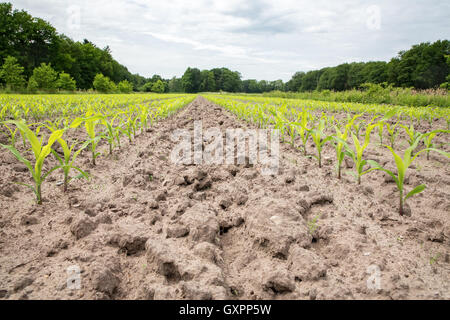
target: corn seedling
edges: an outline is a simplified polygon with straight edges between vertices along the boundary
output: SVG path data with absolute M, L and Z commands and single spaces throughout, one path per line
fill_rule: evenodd
M 341 173 L 342 163 L 344 159 L 345 155 L 344 148 L 344 144 L 338 140 L 335 139 L 335 146 L 337 162 L 336 166 L 337 168 L 337 172 L 338 178 L 340 181 L 341 177 Z M 350 119 L 349 121 L 345 128 L 344 132 L 341 132 L 340 128 L 337 126 L 335 126 L 336 136 L 332 138 L 335 138 L 340 139 L 344 141 L 347 141 L 348 135 L 350 131 L 351 133 L 351 126 L 352 128 L 354 121 L 361 115 L 357 115 Z
M 407 126 L 400 124 L 400 126 L 404 129 L 407 134 L 408 138 L 408 142 L 409 146 L 412 146 L 414 144 L 418 137 L 422 135 L 420 132 L 416 131 L 413 124 L 411 122 L 410 127 L 407 127 Z
M 406 175 L 407 170 L 415 159 L 423 152 L 431 151 L 435 151 L 444 155 L 450 158 L 450 154 L 443 151 L 437 149 L 431 148 L 424 149 L 418 152 L 413 156 L 412 154 L 414 150 L 418 147 L 419 142 L 422 138 L 422 135 L 419 135 L 410 147 L 408 147 L 404 153 L 403 158 L 399 155 L 389 146 L 384 146 L 389 149 L 393 156 L 396 164 L 397 170 L 396 174 L 391 171 L 380 166 L 376 161 L 370 160 L 368 162 L 372 167 L 372 169 L 384 171 L 392 177 L 396 183 L 399 193 L 399 211 L 400 215 L 404 215 L 404 205 L 406 200 L 414 195 L 419 193 L 426 189 L 426 185 L 422 184 L 416 187 L 404 196 L 405 191 L 404 188 L 404 182 Z
M 106 139 L 108 141 L 109 147 L 109 154 L 111 155 L 113 152 L 115 141 L 119 140 L 119 146 L 120 144 L 119 132 L 120 130 L 114 127 L 114 122 L 118 115 L 116 115 L 109 120 L 106 116 L 102 116 L 101 119 L 101 123 L 105 126 L 107 130 L 106 131 L 103 135 Z M 91 137 L 91 139 L 95 139 L 95 135 L 94 137 Z
M 434 131 L 427 133 L 423 135 L 423 139 L 425 146 L 425 148 L 429 149 L 433 147 L 434 147 L 432 141 L 436 136 L 439 133 L 450 133 L 450 130 L 434 130 Z M 428 150 L 427 153 L 427 160 L 429 160 L 430 159 L 429 154 L 430 154 L 430 150 Z
M 325 122 L 322 118 L 319 122 L 318 126 L 310 131 L 316 150 L 317 156 L 313 156 L 318 160 L 319 166 L 319 168 L 322 168 L 322 154 L 323 146 L 329 141 L 333 139 L 333 136 L 326 136 L 324 132 L 325 128 Z
M 96 134 L 95 129 L 96 125 L 100 122 L 101 117 L 97 116 L 98 117 L 88 117 L 92 115 L 89 111 L 87 114 L 88 118 L 84 120 L 85 128 L 91 140 L 91 145 L 92 163 L 95 167 L 96 163 L 96 158 L 101 154 L 96 152 L 96 148 L 100 139 L 96 139 Z
M 296 138 L 298 134 L 297 127 L 296 123 L 291 122 L 287 122 L 287 130 L 290 137 L 290 143 L 292 147 L 295 147 L 295 138 Z
M 386 128 L 389 134 L 390 147 L 394 148 L 395 140 L 396 140 L 399 133 L 397 129 L 397 127 L 399 124 L 399 122 L 398 122 L 392 125 L 386 122 L 386 124 L 385 122 Z
M 281 115 L 282 114 L 278 111 L 277 113 L 274 113 L 274 121 L 275 121 L 274 125 L 274 129 L 279 130 L 282 143 L 283 142 L 285 142 L 285 136 L 286 126 L 285 124 L 286 122 Z
M 14 130 L 11 129 L 8 125 L 4 124 L 4 128 L 5 127 L 8 129 L 10 137 L 9 141 L 11 146 L 15 147 L 16 141 L 16 135 L 18 131 L 18 128 L 17 128 Z
M 313 218 L 313 219 L 308 222 L 308 226 L 309 232 L 312 236 L 313 235 L 315 231 L 316 231 L 318 227 L 318 223 L 319 215 L 318 215 Z
M 366 174 L 372 171 L 372 169 L 364 170 L 364 168 L 368 161 L 363 160 L 363 154 L 365 150 L 368 146 L 370 142 L 370 136 L 371 132 L 376 126 L 376 124 L 369 124 L 366 131 L 365 136 L 364 142 L 365 143 L 361 144 L 357 136 L 352 132 L 351 132 L 353 143 L 354 149 L 351 149 L 347 143 L 343 139 L 336 138 L 338 142 L 340 142 L 344 145 L 346 149 L 345 154 L 350 157 L 351 157 L 355 165 L 356 172 L 350 173 L 356 177 L 359 186 L 361 183 L 361 177 Z
M 141 126 L 141 133 L 143 133 L 147 128 L 148 124 L 149 110 L 148 105 L 142 105 L 144 106 L 140 106 L 140 111 L 139 115 Z
M 362 121 L 358 122 L 359 123 L 353 125 L 354 131 L 354 135 L 355 133 L 358 138 L 359 138 L 361 129 L 363 129 L 365 126 L 365 121 Z
M 24 121 L 14 121 L 12 120 L 5 123 L 13 124 L 18 128 L 22 135 L 31 145 L 31 149 L 33 153 L 35 160 L 34 166 L 11 145 L 0 145 L 7 149 L 21 162 L 25 165 L 30 172 L 34 181 L 34 185 L 19 183 L 18 184 L 28 187 L 34 192 L 38 204 L 42 204 L 42 199 L 41 190 L 42 184 L 46 178 L 53 170 L 53 169 L 43 175 L 42 171 L 43 165 L 46 158 L 51 152 L 51 148 L 55 141 L 63 135 L 64 130 L 58 130 L 53 132 L 50 136 L 46 145 L 43 145 L 34 132 L 28 127 Z
M 75 152 L 73 152 L 75 147 L 77 144 L 76 142 L 69 147 L 67 143 L 64 139 L 60 138 L 56 141 L 61 145 L 63 152 L 63 158 L 55 151 L 51 150 L 53 154 L 57 159 L 60 164 L 51 170 L 62 169 L 64 174 L 64 192 L 67 192 L 68 188 L 68 184 L 74 179 L 78 179 L 83 178 L 88 179 L 89 175 L 78 167 L 77 168 L 74 164 L 79 154 L 87 147 L 91 144 L 91 141 L 87 141 Z M 77 170 L 81 174 L 70 179 L 69 173 L 70 174 L 71 169 Z M 99 137 L 96 138 L 99 139 Z
M 310 129 L 307 128 L 309 115 L 306 109 L 303 109 L 301 116 L 301 121 L 297 124 L 299 125 L 298 132 L 302 142 L 303 152 L 305 157 L 307 153 L 307 147 L 306 149 L 308 139 L 310 135 Z
M 385 124 L 384 121 L 380 121 L 377 125 L 378 129 L 378 134 L 380 142 L 380 145 L 383 145 L 383 133 Z
M 435 264 L 438 260 L 440 256 L 440 253 L 439 253 L 431 257 L 430 258 L 430 265 L 431 265 Z

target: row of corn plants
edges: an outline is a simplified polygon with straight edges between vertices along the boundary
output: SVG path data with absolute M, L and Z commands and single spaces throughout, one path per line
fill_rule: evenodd
M 421 192 L 426 188 L 425 184 L 420 184 L 408 192 L 405 189 L 405 180 L 406 174 L 412 163 L 421 153 L 426 153 L 428 160 L 430 152 L 435 152 L 449 158 L 450 154 L 445 151 L 448 143 L 439 145 L 434 143 L 436 136 L 447 138 L 450 131 L 447 127 L 437 129 L 433 128 L 435 122 L 443 118 L 448 119 L 450 112 L 446 109 L 406 108 L 380 105 L 366 105 L 350 103 L 334 103 L 317 101 L 293 100 L 257 97 L 221 95 L 209 95 L 205 97 L 236 115 L 240 119 L 254 123 L 261 128 L 272 128 L 280 130 L 281 140 L 301 150 L 304 156 L 316 158 L 319 168 L 322 168 L 322 154 L 325 146 L 330 145 L 334 148 L 337 179 L 342 179 L 342 163 L 346 157 L 352 161 L 354 169 L 351 173 L 360 185 L 363 176 L 373 171 L 383 171 L 394 179 L 398 190 L 400 215 L 404 214 L 405 201 L 412 196 Z M 392 171 L 365 156 L 365 152 L 373 143 L 389 150 L 397 171 Z M 424 121 L 430 124 L 430 129 L 425 132 L 421 132 L 416 128 L 422 125 Z M 308 146 L 311 142 L 315 150 L 308 150 Z M 406 149 L 401 146 L 406 144 Z
M 144 132 L 156 122 L 173 114 L 191 102 L 196 97 L 192 95 L 117 95 L 115 101 L 113 96 L 95 95 L 73 96 L 56 96 L 50 97 L 34 96 L 19 97 L 9 95 L 0 97 L 0 104 L 3 110 L 0 128 L 9 143 L 0 146 L 12 153 L 18 161 L 25 165 L 31 176 L 31 183 L 15 182 L 29 188 L 34 193 L 38 204 L 42 204 L 42 186 L 47 177 L 56 170 L 62 171 L 64 191 L 68 191 L 68 185 L 73 179 L 84 178 L 89 178 L 88 174 L 75 163 L 81 152 L 86 149 L 90 150 L 92 164 L 96 166 L 96 160 L 100 155 L 97 148 L 101 140 L 105 140 L 109 146 L 109 153 L 112 154 L 116 148 L 120 148 L 122 136 L 126 136 L 131 144 L 137 134 Z M 44 171 L 46 162 L 52 155 L 58 164 Z M 80 141 L 76 137 L 80 137 L 80 130 L 84 131 L 85 138 Z M 71 177 L 72 170 L 77 172 L 76 176 Z M 59 144 L 61 151 L 54 147 Z M 20 99 L 21 103 L 15 104 Z

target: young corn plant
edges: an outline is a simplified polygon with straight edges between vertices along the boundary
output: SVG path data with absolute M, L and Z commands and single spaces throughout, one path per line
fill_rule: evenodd
M 14 124 L 19 130 L 24 138 L 30 143 L 34 158 L 34 165 L 27 159 L 16 149 L 11 145 L 6 145 L 0 144 L 3 148 L 7 149 L 21 162 L 25 165 L 31 174 L 35 185 L 31 185 L 23 183 L 16 183 L 25 186 L 31 189 L 35 195 L 37 203 L 40 205 L 42 204 L 42 184 L 50 173 L 55 170 L 53 169 L 44 174 L 42 171 L 45 159 L 51 152 L 51 148 L 57 139 L 61 138 L 65 130 L 56 130 L 49 136 L 47 144 L 43 145 L 34 132 L 28 127 L 24 121 L 18 121 L 13 120 L 5 122 L 8 124 Z
M 60 156 L 56 151 L 52 150 L 51 151 L 56 158 L 60 164 L 51 170 L 62 169 L 64 174 L 64 179 L 63 183 L 64 187 L 64 192 L 67 192 L 69 183 L 73 180 L 82 178 L 89 179 L 89 175 L 84 171 L 78 167 L 77 168 L 74 164 L 78 156 L 92 141 L 88 141 L 84 142 L 82 146 L 74 153 L 74 149 L 77 144 L 76 142 L 69 147 L 68 143 L 62 138 L 56 139 L 62 148 L 63 152 L 63 157 Z M 80 173 L 79 175 L 72 178 L 70 176 L 70 171 L 73 169 Z M 95 138 L 99 139 L 100 137 Z
M 118 115 L 116 115 L 109 120 L 107 116 L 102 116 L 101 118 L 101 122 L 106 128 L 107 129 L 105 134 L 103 134 L 106 138 L 108 142 L 109 146 L 109 154 L 111 155 L 113 152 L 114 146 L 118 139 L 120 145 L 120 138 L 118 137 L 119 133 L 120 130 L 114 126 L 115 119 L 116 119 Z
M 362 115 L 355 115 L 347 124 L 344 131 L 342 133 L 341 130 L 338 126 L 335 126 L 336 136 L 332 138 L 335 139 L 335 146 L 337 162 L 336 166 L 337 168 L 337 172 L 338 178 L 340 181 L 341 177 L 342 163 L 344 159 L 345 155 L 344 144 L 338 140 L 336 140 L 336 138 L 344 141 L 347 141 L 348 135 L 351 131 L 351 127 L 352 127 L 354 122 L 357 118 L 361 116 Z
M 148 105 L 142 105 L 144 106 L 140 106 L 140 110 L 139 114 L 141 129 L 141 133 L 144 133 L 147 129 L 148 125 L 149 111 Z
M 387 122 L 385 123 L 387 131 L 388 131 L 389 135 L 390 146 L 393 148 L 396 140 L 399 133 L 397 129 L 397 128 L 399 124 L 399 120 L 397 123 L 393 124 L 392 125 Z
M 279 130 L 280 134 L 281 142 L 285 142 L 286 123 L 280 112 L 279 111 L 276 113 L 274 113 L 274 119 L 275 123 L 274 124 L 274 128 L 275 130 Z
M 305 157 L 307 154 L 307 148 L 306 148 L 309 136 L 310 136 L 310 129 L 308 129 L 309 112 L 305 109 L 304 108 L 301 114 L 301 118 L 300 122 L 297 122 L 296 125 L 298 125 L 298 134 L 300 137 L 302 142 L 302 146 L 304 155 Z
M 13 129 L 8 126 L 9 125 L 4 124 L 4 128 L 5 126 L 8 130 L 10 135 L 10 137 L 9 141 L 11 146 L 15 147 L 16 143 L 16 135 L 18 131 L 18 128 L 14 129 L 16 130 L 11 130 Z
M 380 142 L 380 145 L 383 145 L 383 134 L 385 123 L 384 121 L 380 121 L 377 125 L 378 129 L 378 134 Z
M 333 135 L 327 136 L 326 137 L 325 130 L 325 120 L 321 119 L 319 122 L 318 126 L 310 131 L 316 150 L 317 156 L 313 156 L 318 160 L 319 168 L 322 168 L 322 154 L 323 146 L 329 141 L 333 139 Z
M 101 154 L 96 152 L 96 150 L 98 143 L 100 139 L 95 139 L 97 138 L 95 130 L 96 125 L 99 123 L 99 118 L 94 117 L 89 119 L 89 118 L 85 120 L 85 128 L 91 140 L 91 145 L 90 143 L 91 149 L 92 159 L 92 163 L 95 167 L 96 163 L 96 158 Z
M 99 115 L 93 115 L 93 113 L 90 109 L 86 114 L 86 118 L 76 118 L 69 127 L 72 128 L 78 128 L 83 122 L 87 133 L 90 138 L 90 146 L 92 157 L 92 163 L 95 167 L 96 163 L 96 158 L 101 154 L 96 152 L 96 149 L 98 144 L 102 137 L 101 134 L 97 140 L 97 135 L 95 129 L 100 122 L 103 116 Z
M 295 140 L 298 134 L 298 129 L 296 123 L 292 122 L 287 122 L 286 124 L 287 128 L 287 131 L 290 137 L 290 143 L 292 147 L 295 147 Z
M 122 127 L 120 127 L 123 133 L 128 137 L 130 145 L 132 142 L 133 132 L 134 132 L 133 128 L 135 128 L 136 122 L 138 118 L 139 117 L 132 118 L 131 116 L 127 116 L 126 118 L 127 119 L 122 122 L 124 122 L 124 126 Z
M 409 128 L 407 126 L 400 124 L 400 126 L 404 129 L 407 134 L 408 138 L 408 142 L 409 146 L 412 146 L 414 144 L 418 137 L 420 137 L 422 134 L 419 132 L 415 130 L 413 123 L 411 123 Z
M 393 156 L 396 164 L 397 170 L 397 174 L 383 167 L 373 160 L 369 160 L 368 162 L 372 167 L 373 170 L 380 170 L 385 172 L 391 176 L 396 183 L 399 193 L 399 213 L 401 216 L 404 215 L 404 209 L 405 201 L 414 195 L 420 193 L 427 187 L 423 184 L 415 187 L 415 188 L 405 195 L 404 182 L 406 175 L 407 170 L 415 159 L 423 152 L 434 151 L 444 155 L 450 159 L 450 154 L 440 150 L 432 148 L 423 149 L 418 152 L 413 156 L 413 152 L 417 147 L 420 141 L 424 137 L 421 135 L 419 135 L 410 147 L 408 147 L 404 153 L 403 158 L 399 155 L 389 146 L 385 145 L 385 147 L 389 149 Z
M 383 139 L 384 127 L 386 126 L 390 129 L 389 124 L 387 121 L 397 114 L 398 111 L 395 109 L 391 109 L 393 110 L 388 111 L 378 123 L 377 126 L 378 130 L 378 134 L 381 147 L 383 144 Z M 370 121 L 372 122 L 377 118 L 375 117 Z
M 117 116 L 119 124 L 114 128 L 114 133 L 117 145 L 120 151 L 121 147 L 121 137 L 124 133 L 124 119 L 122 118 L 119 115 Z
M 355 165 L 355 172 L 350 172 L 357 180 L 359 186 L 361 183 L 361 177 L 370 172 L 374 170 L 372 169 L 364 170 L 365 165 L 369 162 L 367 160 L 363 160 L 363 154 L 365 150 L 368 146 L 370 142 L 370 135 L 372 131 L 376 126 L 376 124 L 369 124 L 366 130 L 365 135 L 364 142 L 362 145 L 355 133 L 351 132 L 353 143 L 354 149 L 350 148 L 346 141 L 338 138 L 335 139 L 343 144 L 346 150 L 345 155 L 349 156 L 353 161 Z
M 434 146 L 432 142 L 438 133 L 450 133 L 450 130 L 434 130 L 434 131 L 427 133 L 423 135 L 423 139 L 425 146 L 425 148 L 429 149 L 427 152 L 427 160 L 430 160 L 430 148 L 433 148 Z
M 283 115 L 278 115 L 281 117 L 285 124 L 286 128 L 286 130 L 290 138 L 289 144 L 291 144 L 291 146 L 295 147 L 295 140 L 298 135 L 298 122 L 292 121 L 294 122 L 291 121 Z M 300 116 L 299 114 L 297 117 L 297 121 Z
M 361 121 L 353 125 L 354 131 L 354 135 L 355 133 L 357 138 L 361 137 L 360 136 L 360 134 L 361 130 L 365 127 L 365 121 Z

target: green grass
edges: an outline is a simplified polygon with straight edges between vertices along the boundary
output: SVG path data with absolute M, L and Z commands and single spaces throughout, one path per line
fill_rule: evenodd
M 389 87 L 385 88 L 379 85 L 372 85 L 366 90 L 352 90 L 337 92 L 326 90 L 322 91 L 302 92 L 285 92 L 275 91 L 262 94 L 266 97 L 273 97 L 293 99 L 322 100 L 320 101 L 341 102 L 369 103 L 384 104 L 388 104 L 404 106 L 419 107 L 429 106 L 434 107 L 450 107 L 450 97 L 447 90 L 442 89 L 434 90 L 417 91 L 413 89 L 405 88 L 397 88 Z

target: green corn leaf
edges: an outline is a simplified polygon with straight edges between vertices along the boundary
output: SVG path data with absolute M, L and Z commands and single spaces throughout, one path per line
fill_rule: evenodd
M 421 153 L 429 151 L 433 151 L 438 153 L 448 158 L 450 158 L 450 153 L 446 152 L 445 151 L 434 148 L 428 148 L 424 149 L 415 154 L 411 161 L 412 163 Z
M 19 182 L 14 182 L 15 184 L 23 186 L 30 188 L 33 192 L 34 193 L 36 194 L 36 189 L 31 185 Z
M 16 125 L 16 126 L 26 138 L 30 143 L 32 147 L 32 151 L 37 159 L 39 155 L 42 147 L 40 142 L 37 137 L 29 128 L 23 121 L 19 121 L 11 120 L 12 121 L 8 121 L 5 123 L 10 123 Z
M 395 162 L 397 167 L 398 173 L 398 180 L 401 187 L 400 189 L 403 189 L 403 183 L 406 171 L 406 168 L 403 160 L 391 147 L 386 145 L 385 147 L 387 147 L 391 152 L 394 157 Z
M 56 166 L 51 169 L 46 173 L 43 175 L 41 181 L 43 181 L 53 172 L 58 169 L 64 168 L 63 167 L 61 164 L 60 166 Z
M 420 185 L 416 187 L 406 195 L 405 200 L 406 200 L 412 196 L 421 192 L 425 190 L 426 186 L 427 185 L 421 184 L 423 185 Z
M 13 146 L 0 144 L 3 148 L 8 149 L 18 160 L 26 165 L 26 167 L 31 171 L 29 172 L 33 172 L 33 168 L 29 160 L 25 159 Z

